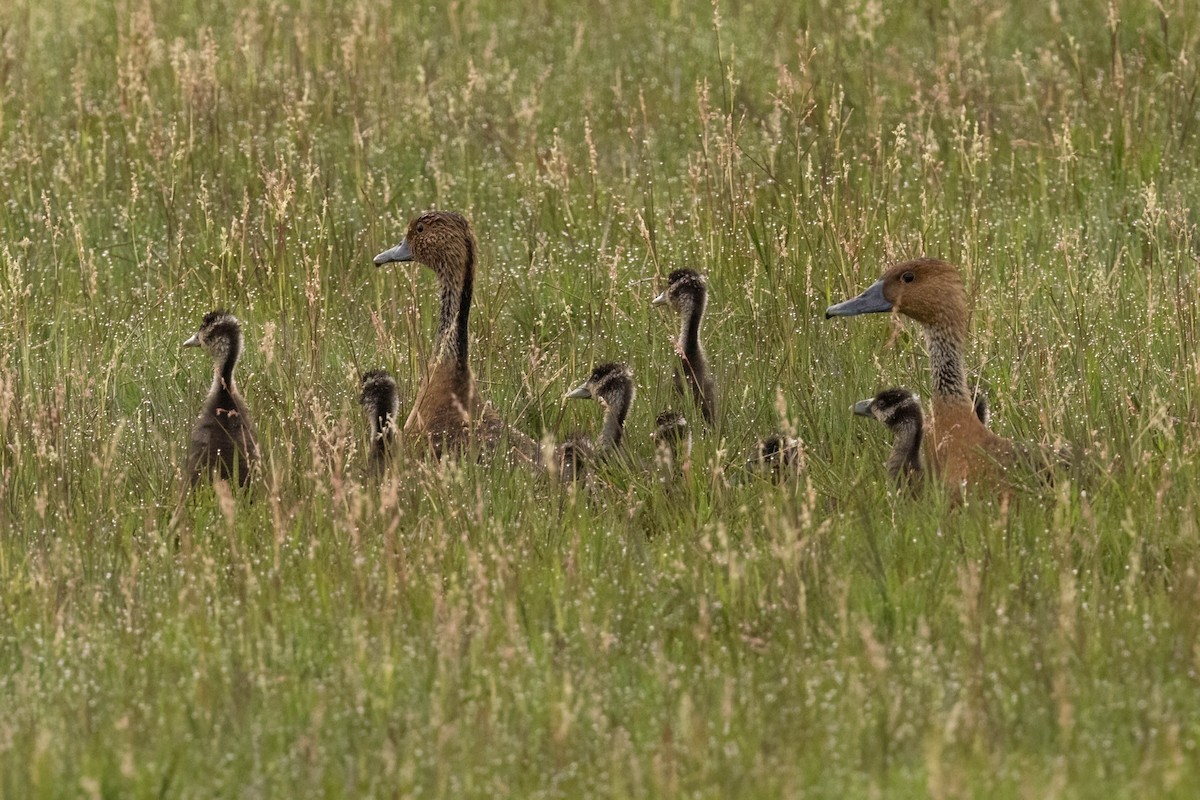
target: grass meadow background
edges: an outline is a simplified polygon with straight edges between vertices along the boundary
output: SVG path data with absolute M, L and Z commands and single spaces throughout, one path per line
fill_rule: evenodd
M 2 797 L 1194 797 L 1200 789 L 1200 462 L 1200 241 L 1200 12 L 1192 2 L 660 2 L 289 0 L 9 0 L 0 7 L 0 789 Z M 363 484 L 364 424 L 357 406 L 357 373 L 382 366 L 398 375 L 406 414 L 435 325 L 434 277 L 425 268 L 370 265 L 421 209 L 461 209 L 482 245 L 472 322 L 473 363 L 485 394 L 505 417 L 535 437 L 598 429 L 598 406 L 559 400 L 598 360 L 628 360 L 640 386 L 628 425 L 631 449 L 649 459 L 653 415 L 670 404 L 675 319 L 648 303 L 671 268 L 696 267 L 711 281 L 707 342 L 724 401 L 716 434 L 698 439 L 689 472 L 670 486 L 651 474 L 619 473 L 593 498 L 500 465 L 403 463 L 382 491 Z M 892 259 L 935 254 L 961 265 L 974 303 L 969 363 L 987 388 L 999 433 L 1087 453 L 1068 478 L 1007 504 L 896 499 L 884 480 L 885 430 L 848 414 L 849 404 L 893 384 L 929 392 L 920 331 L 884 316 L 825 322 L 823 308 L 866 287 Z M 265 467 L 253 501 L 203 490 L 169 533 L 189 429 L 211 378 L 206 358 L 178 347 L 217 305 L 244 319 L 247 346 L 238 379 L 259 426 Z M 753 439 L 780 427 L 804 439 L 807 470 L 782 486 L 744 478 L 738 466 Z

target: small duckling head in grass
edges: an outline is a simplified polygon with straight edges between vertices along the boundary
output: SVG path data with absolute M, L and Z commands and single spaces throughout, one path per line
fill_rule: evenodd
M 708 369 L 707 358 L 700 341 L 700 329 L 708 298 L 707 280 L 693 269 L 680 269 L 669 273 L 667 288 L 652 300 L 652 305 L 666 305 L 681 316 L 681 331 L 676 342 L 676 350 L 681 362 L 682 376 L 690 390 L 694 401 L 701 411 L 706 424 L 710 426 L 715 423 L 717 398 L 715 382 Z M 677 392 L 683 393 L 679 370 L 675 374 Z
M 852 406 L 853 413 L 859 416 L 872 417 L 885 425 L 893 433 L 893 449 L 886 462 L 886 469 L 891 479 L 899 484 L 911 484 L 920 477 L 922 471 L 920 457 L 924 427 L 924 420 L 919 397 L 908 389 L 899 387 L 882 391 L 872 398 L 859 401 Z
M 686 419 L 682 413 L 672 410 L 665 410 L 656 416 L 654 432 L 650 436 L 655 443 L 656 453 L 655 461 L 661 472 L 672 473 L 690 457 L 692 445 L 691 433 Z
M 651 435 L 657 446 L 667 449 L 673 462 L 677 462 L 681 456 L 685 457 L 690 454 L 692 441 L 689 427 L 685 416 L 680 412 L 668 409 L 658 414 L 655 420 L 655 428 Z
M 201 347 L 213 360 L 213 380 L 202 411 L 191 431 L 187 471 L 189 483 L 193 485 L 203 478 L 215 476 L 225 480 L 235 480 L 244 487 L 249 481 L 251 469 L 258 459 L 258 445 L 249 412 L 236 386 L 234 371 L 243 348 L 243 339 L 240 323 L 233 315 L 223 310 L 215 310 L 205 316 L 198 331 L 183 343 L 183 347 Z
M 604 410 L 604 422 L 596 443 L 596 450 L 606 450 L 618 447 L 623 439 L 625 421 L 635 394 L 635 387 L 632 369 L 623 363 L 598 364 L 584 382 L 566 395 L 566 399 L 596 399 Z
M 752 472 L 767 475 L 775 480 L 780 480 L 799 473 L 804 465 L 802 441 L 782 433 L 775 433 L 756 442 L 745 467 Z
M 396 381 L 386 370 L 372 370 L 361 375 L 360 403 L 370 427 L 370 448 L 368 458 L 368 472 L 377 479 L 386 471 L 394 445 L 398 425 L 399 397 Z

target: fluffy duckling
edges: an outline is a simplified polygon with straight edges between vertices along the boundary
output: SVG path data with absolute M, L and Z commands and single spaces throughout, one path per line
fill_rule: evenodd
M 503 439 L 528 462 L 538 463 L 540 449 L 532 439 L 508 427 L 480 397 L 468 360 L 468 324 L 474 285 L 477 243 L 467 219 L 457 212 L 431 211 L 418 216 L 411 221 L 404 238 L 398 245 L 374 257 L 376 267 L 393 262 L 416 262 L 428 266 L 437 276 L 440 294 L 439 319 L 432 355 L 403 429 L 406 433 L 427 442 L 436 458 L 449 450 L 461 450 L 474 438 L 486 449 L 492 449 Z
M 899 485 L 913 485 L 921 477 L 922 471 L 920 456 L 924 427 L 924 419 L 919 397 L 908 389 L 898 387 L 885 390 L 873 397 L 855 403 L 852 407 L 853 413 L 859 416 L 873 417 L 885 425 L 893 433 L 893 448 L 885 464 L 889 477 Z
M 944 486 L 957 494 L 964 485 L 995 486 L 1007 470 L 1021 460 L 1018 447 L 1011 441 L 990 431 L 980 419 L 967 384 L 963 353 L 968 330 L 968 312 L 965 288 L 958 270 L 946 262 L 931 258 L 920 258 L 895 265 L 857 297 L 831 306 L 826 311 L 826 318 L 896 311 L 922 324 L 928 346 L 933 387 L 932 414 L 925 443 L 926 457 L 931 471 Z
M 607 458 L 620 448 L 624 435 L 624 424 L 635 394 L 633 371 L 627 365 L 619 363 L 605 363 L 597 366 L 583 383 L 565 395 L 565 399 L 594 399 L 603 407 L 604 417 L 600 433 L 592 443 L 581 437 L 573 437 L 558 448 L 557 452 L 560 474 L 564 480 L 576 480 L 581 477 L 587 465 Z
M 652 305 L 666 304 L 681 317 L 681 327 L 675 350 L 681 360 L 682 373 L 694 400 L 708 426 L 715 424 L 717 399 L 715 383 L 708 369 L 707 359 L 700 342 L 700 328 L 707 301 L 707 286 L 705 278 L 693 269 L 678 269 L 669 274 L 667 288 L 652 300 Z M 675 373 L 676 388 L 682 395 L 683 389 L 678 368 Z
M 386 370 L 375 370 L 364 373 L 361 377 L 360 403 L 370 427 L 370 448 L 368 458 L 368 473 L 376 479 L 381 478 L 388 466 L 394 446 L 399 410 L 399 396 L 396 381 Z
M 680 459 L 690 456 L 692 443 L 691 435 L 686 419 L 682 413 L 674 410 L 665 410 L 656 417 L 654 430 L 651 435 L 658 449 L 664 450 L 672 463 L 679 463 Z
M 768 475 L 776 481 L 798 473 L 803 467 L 802 443 L 799 439 L 781 433 L 776 433 L 759 440 L 755 445 L 746 463 L 747 470 Z
M 656 417 L 654 430 L 651 435 L 656 450 L 655 463 L 662 479 L 669 479 L 680 468 L 686 469 L 685 464 L 691 455 L 692 441 L 690 429 L 683 414 L 673 410 L 665 410 Z
M 243 347 L 243 340 L 239 320 L 224 310 L 215 310 L 205 316 L 197 333 L 183 343 L 183 347 L 201 347 L 213 360 L 213 380 L 202 411 L 191 431 L 187 472 L 192 486 L 202 479 L 218 478 L 237 482 L 241 487 L 247 485 L 259 454 L 253 423 L 245 403 L 236 388 L 234 370 Z

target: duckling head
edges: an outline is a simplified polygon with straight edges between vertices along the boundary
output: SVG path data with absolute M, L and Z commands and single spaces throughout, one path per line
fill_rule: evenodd
M 956 268 L 948 263 L 934 258 L 920 258 L 898 264 L 888 269 L 881 278 L 856 297 L 831 306 L 826 311 L 826 318 L 896 311 L 928 326 L 966 328 L 967 310 L 966 295 L 961 276 Z
M 182 347 L 201 347 L 217 362 L 224 362 L 232 353 L 236 355 L 241 349 L 242 334 L 239 321 L 231 314 L 224 310 L 214 310 L 205 315 L 198 331 L 183 343 Z
M 618 406 L 627 408 L 632 401 L 635 389 L 633 371 L 628 365 L 613 362 L 597 365 L 585 381 L 566 395 L 565 399 L 595 399 L 606 406 Z
M 656 416 L 655 429 L 651 435 L 652 439 L 661 444 L 666 444 L 674 448 L 685 441 L 688 436 L 688 427 L 686 419 L 682 413 L 674 410 L 665 410 Z
M 373 415 L 381 419 L 389 414 L 394 417 L 398 407 L 398 394 L 396 380 L 385 370 L 375 370 L 364 373 L 361 377 L 360 405 L 366 413 Z
M 652 305 L 667 305 L 675 312 L 685 314 L 696 308 L 702 308 L 706 299 L 707 288 L 706 279 L 696 271 L 691 269 L 681 269 L 671 272 L 668 276 L 668 284 L 666 289 L 651 301 Z
M 919 396 L 905 388 L 898 387 L 882 391 L 874 397 L 856 402 L 852 407 L 853 413 L 859 416 L 873 417 L 891 429 L 907 422 L 921 423 L 923 419 Z
M 465 217 L 457 212 L 443 211 L 430 211 L 419 215 L 410 222 L 405 236 L 399 244 L 375 256 L 373 260 L 376 267 L 393 262 L 415 262 L 427 265 L 438 272 L 461 269 L 463 265 L 473 260 L 475 247 L 469 224 Z
M 765 472 L 780 476 L 787 472 L 798 471 L 802 465 L 801 442 L 796 438 L 777 432 L 757 442 L 746 464 L 747 469 L 758 472 Z

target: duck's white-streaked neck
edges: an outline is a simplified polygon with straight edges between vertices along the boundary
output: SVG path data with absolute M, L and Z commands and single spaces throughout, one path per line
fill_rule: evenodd
M 461 370 L 468 369 L 468 324 L 473 291 L 474 265 L 474 242 L 467 238 L 467 257 L 463 264 L 454 263 L 430 265 L 438 276 L 440 291 L 440 316 L 433 357 L 434 364 L 453 363 Z
M 934 398 L 939 401 L 973 405 L 967 385 L 963 354 L 965 335 L 959 326 L 926 324 L 924 328 L 929 354 L 931 368 Z

